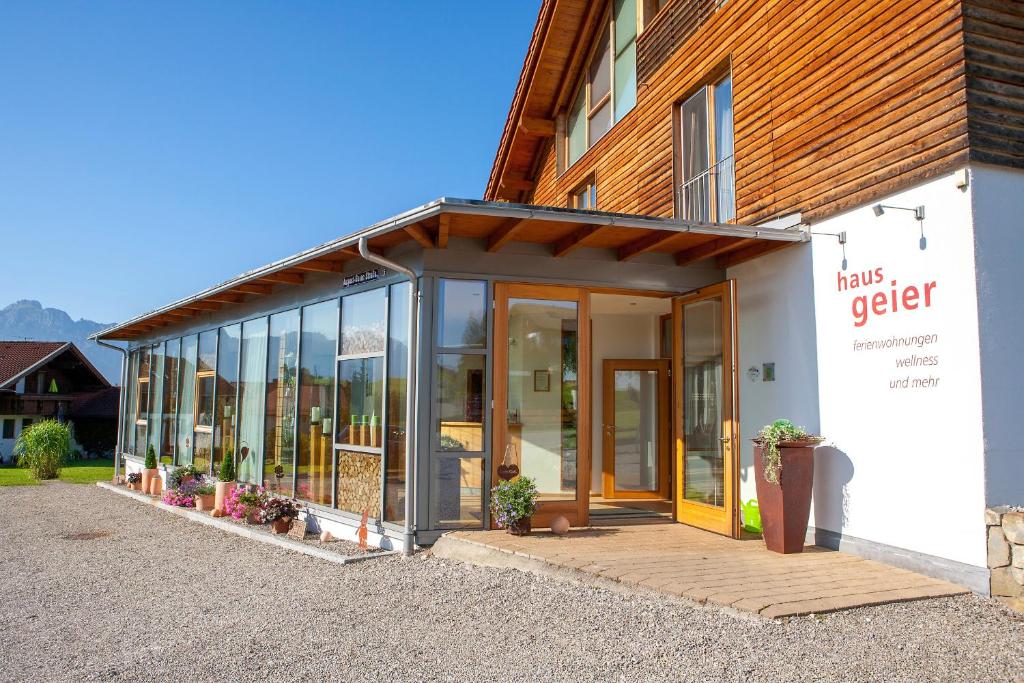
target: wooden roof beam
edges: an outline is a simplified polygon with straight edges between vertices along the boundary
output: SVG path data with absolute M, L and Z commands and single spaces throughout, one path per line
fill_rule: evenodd
M 336 273 L 342 272 L 344 268 L 343 261 L 339 260 L 317 259 L 313 259 L 293 266 L 297 270 L 309 272 Z
M 688 249 L 676 253 L 675 257 L 677 266 L 685 266 L 701 260 L 717 256 L 746 245 L 753 241 L 753 238 L 720 237 Z
M 578 248 L 585 246 L 586 242 L 607 228 L 607 226 L 599 225 L 585 225 L 566 236 L 558 240 L 555 244 L 553 252 L 553 256 L 558 257 L 563 257 L 574 251 Z
M 252 283 L 244 283 L 233 288 L 233 291 L 237 291 L 244 294 L 267 295 L 272 294 L 273 288 L 271 285 Z
M 443 213 L 439 215 L 439 221 L 437 238 L 436 243 L 437 248 L 442 249 L 446 248 L 448 244 L 450 228 L 450 214 Z
M 500 184 L 503 189 L 515 192 L 518 191 L 531 191 L 536 185 L 535 181 L 528 179 L 521 173 L 508 173 L 501 179 Z
M 179 306 L 179 308 L 190 310 L 203 311 L 214 311 L 219 310 L 223 304 L 205 301 L 195 301 Z
M 555 133 L 555 121 L 551 119 L 546 119 L 524 116 L 519 122 L 518 129 L 520 133 L 531 137 L 548 138 L 554 137 Z
M 404 231 L 418 243 L 423 248 L 435 248 L 435 241 L 420 224 L 415 223 L 405 227 Z
M 758 240 L 755 244 L 723 254 L 716 259 L 716 265 L 723 269 L 734 266 L 757 257 L 797 244 L 797 242 L 774 240 Z
M 211 295 L 205 298 L 205 300 L 214 302 L 235 304 L 239 303 L 243 303 L 245 299 L 245 295 L 227 292 L 223 292 L 217 294 Z
M 521 227 L 525 219 L 513 218 L 505 221 L 489 234 L 488 238 L 487 251 L 492 253 L 497 251 L 514 238 L 515 235 Z
M 304 284 L 305 280 L 304 274 L 299 273 L 281 272 L 277 272 L 261 276 L 258 281 L 278 284 L 299 285 Z
M 618 260 L 624 261 L 644 253 L 655 250 L 685 233 L 681 233 L 676 231 L 652 231 L 647 234 L 620 247 L 617 252 Z

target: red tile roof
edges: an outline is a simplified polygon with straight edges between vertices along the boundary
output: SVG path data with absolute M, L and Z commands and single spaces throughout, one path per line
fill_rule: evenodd
M 68 342 L 14 341 L 0 341 L 0 388 L 5 385 L 12 379 L 18 376 L 50 355 L 69 344 Z

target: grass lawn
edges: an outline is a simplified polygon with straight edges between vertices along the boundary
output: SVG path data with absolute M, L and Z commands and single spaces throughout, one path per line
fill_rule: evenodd
M 98 459 L 72 461 L 62 469 L 59 480 L 72 483 L 91 484 L 100 481 L 108 481 L 113 478 L 113 459 Z M 1 466 L 0 471 L 0 486 L 17 486 L 34 485 L 38 483 L 30 474 L 28 470 L 14 466 Z

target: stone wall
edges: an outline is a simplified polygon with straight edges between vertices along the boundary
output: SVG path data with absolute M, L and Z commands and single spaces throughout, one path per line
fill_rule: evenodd
M 1018 609 L 1024 609 L 1024 509 L 1004 506 L 987 509 L 985 514 L 988 538 L 988 564 L 991 574 L 990 588 L 992 596 L 1005 600 Z
M 337 485 L 337 505 L 339 509 L 361 515 L 365 510 L 370 519 L 380 519 L 381 477 L 381 456 L 350 451 L 339 451 L 338 456 Z

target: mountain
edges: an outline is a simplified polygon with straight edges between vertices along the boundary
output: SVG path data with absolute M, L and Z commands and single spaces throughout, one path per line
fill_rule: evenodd
M 99 371 L 113 384 L 119 384 L 121 365 L 121 353 L 102 347 L 86 339 L 90 334 L 110 326 L 110 324 L 81 319 L 75 321 L 63 310 L 52 308 L 43 308 L 40 302 L 32 300 L 21 300 L 0 309 L 0 339 L 8 340 L 59 341 L 71 341 L 82 351 Z

